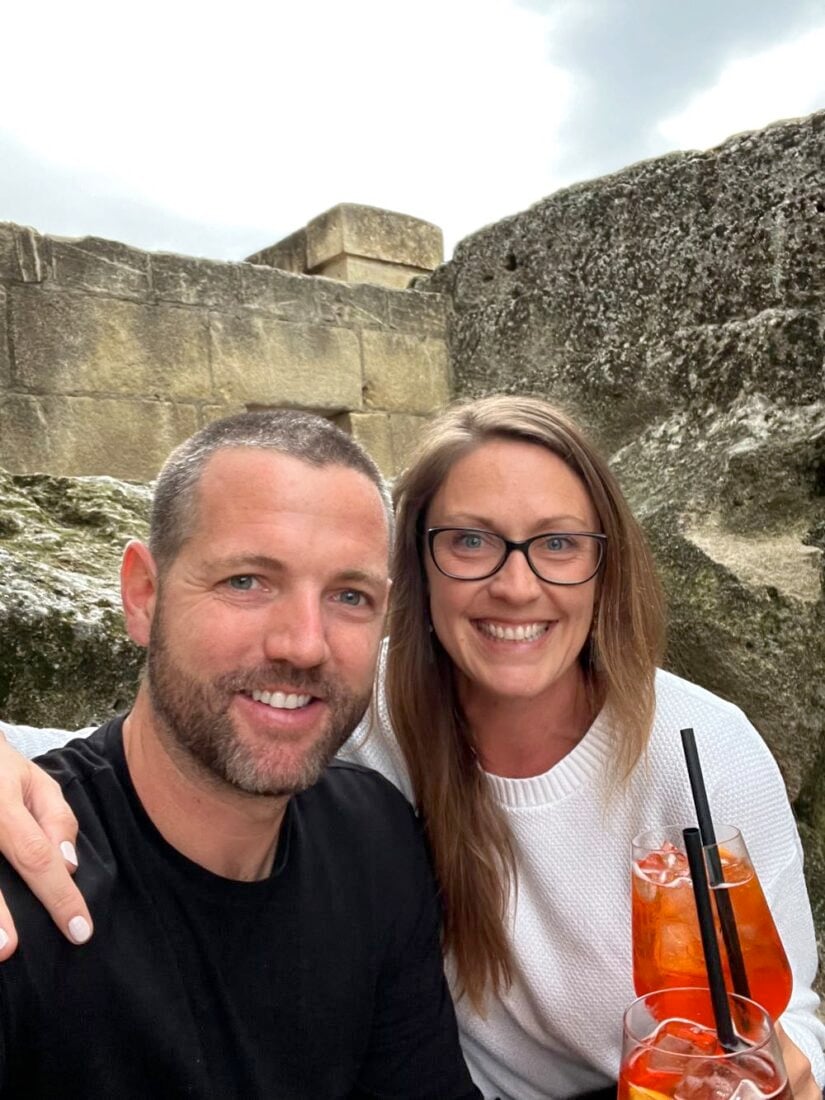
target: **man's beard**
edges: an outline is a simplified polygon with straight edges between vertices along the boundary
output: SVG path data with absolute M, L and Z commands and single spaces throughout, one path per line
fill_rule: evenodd
M 159 600 L 151 629 L 147 664 L 148 686 L 153 709 L 171 739 L 171 747 L 180 749 L 215 779 L 250 794 L 273 796 L 293 795 L 312 786 L 363 716 L 371 693 L 355 694 L 334 678 L 324 676 L 316 669 L 299 669 L 284 661 L 272 661 L 252 669 L 223 674 L 211 681 L 199 681 L 187 675 L 176 663 L 169 650 Z M 273 733 L 267 745 L 261 737 L 246 744 L 238 735 L 228 709 L 236 693 L 268 690 L 273 683 L 299 694 L 308 694 L 323 699 L 328 712 L 324 726 L 296 763 L 294 741 L 286 734 Z M 279 752 L 279 735 L 285 739 L 285 752 Z

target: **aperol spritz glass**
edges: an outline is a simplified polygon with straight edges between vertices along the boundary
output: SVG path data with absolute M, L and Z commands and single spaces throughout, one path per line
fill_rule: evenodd
M 791 1092 L 770 1016 L 761 1006 L 745 998 L 729 995 L 728 1002 L 737 1040 L 737 1050 L 727 1052 L 720 1045 L 716 1034 L 709 989 L 692 988 L 653 991 L 633 1002 L 624 1014 L 623 1047 L 617 1100 L 791 1100 Z
M 673 987 L 707 986 L 707 977 L 692 886 L 681 827 L 667 826 L 645 830 L 634 839 L 632 849 L 632 920 L 634 987 L 638 995 Z M 739 830 L 731 827 L 717 828 L 717 844 L 705 847 L 716 929 L 727 990 L 747 995 L 777 1019 L 787 1006 L 792 991 L 792 977 L 788 961 L 757 876 Z M 719 925 L 719 896 L 723 893 L 734 920 L 746 982 L 732 980 L 730 953 Z M 714 873 L 714 862 L 722 877 L 718 880 Z

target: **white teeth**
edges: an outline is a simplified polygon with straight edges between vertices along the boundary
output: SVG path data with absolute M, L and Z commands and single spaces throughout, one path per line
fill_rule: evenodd
M 312 698 L 311 695 L 288 694 L 278 691 L 274 692 L 258 691 L 252 691 L 252 696 L 253 700 L 264 703 L 276 709 L 295 709 L 308 705 Z
M 488 622 L 479 622 L 479 627 L 481 631 L 491 637 L 501 640 L 525 640 L 530 641 L 534 640 L 546 632 L 550 625 L 546 622 L 534 623 L 512 627 L 504 627 Z

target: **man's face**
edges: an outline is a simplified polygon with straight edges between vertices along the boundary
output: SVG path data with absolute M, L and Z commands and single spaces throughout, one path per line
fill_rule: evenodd
M 171 750 L 183 751 L 216 778 L 251 794 L 290 794 L 310 786 L 358 722 L 368 703 L 387 602 L 388 524 L 377 489 L 363 474 L 342 466 L 315 467 L 282 454 L 249 448 L 219 450 L 206 466 L 199 484 L 195 528 L 159 581 L 148 650 L 148 683 L 152 705 Z

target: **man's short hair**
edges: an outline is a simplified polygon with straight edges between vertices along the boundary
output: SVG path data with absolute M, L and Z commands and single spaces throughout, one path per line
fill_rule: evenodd
M 329 421 L 318 415 L 295 410 L 269 409 L 242 413 L 211 422 L 177 447 L 164 464 L 156 481 L 150 523 L 149 547 L 160 572 L 165 571 L 175 558 L 196 522 L 198 483 L 208 461 L 218 450 L 242 447 L 270 450 L 295 458 L 317 467 L 332 465 L 348 467 L 365 475 L 377 488 L 387 513 L 390 536 L 393 530 L 393 512 L 390 494 L 376 463 L 358 443 Z

